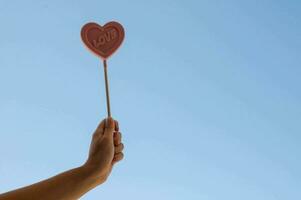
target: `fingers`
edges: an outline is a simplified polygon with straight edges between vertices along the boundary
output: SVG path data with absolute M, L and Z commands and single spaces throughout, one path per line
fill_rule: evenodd
M 124 156 L 122 152 L 115 154 L 113 160 L 113 164 L 114 164 L 119 161 L 123 159 Z
M 105 129 L 108 129 L 107 133 L 110 135 L 109 133 L 113 132 L 114 131 L 118 131 L 119 129 L 118 121 L 113 119 L 114 118 L 106 118 L 102 120 L 95 131 L 93 135 L 93 139 L 94 137 L 97 141 L 97 139 L 101 138 L 101 135 L 102 137 L 105 131 Z M 112 127 L 114 127 L 113 130 L 112 132 Z
M 124 146 L 121 142 L 119 145 L 115 145 L 115 154 L 122 152 L 124 148 Z
M 122 144 L 121 141 L 121 133 L 119 132 L 114 132 L 114 138 L 115 154 L 112 162 L 114 165 L 117 161 L 118 162 L 123 159 L 124 155 L 122 152 L 124 148 L 123 142 Z
M 124 154 L 122 152 L 124 148 L 123 142 L 122 144 L 121 142 L 122 136 L 120 131 L 119 133 L 119 126 L 118 121 L 115 120 L 115 131 L 113 136 L 114 144 L 114 149 L 115 153 L 112 163 L 114 164 L 118 162 L 124 158 Z
M 124 148 L 123 142 L 122 144 L 121 142 L 122 136 L 120 132 L 119 131 L 119 126 L 118 121 L 113 119 L 112 117 L 109 117 L 105 119 L 101 121 L 101 122 L 98 126 L 94 134 L 93 133 L 93 138 L 97 139 L 102 137 L 102 135 L 104 139 L 105 137 L 109 138 L 114 146 L 114 156 L 112 162 L 112 164 L 114 164 L 119 161 L 123 159 L 124 155 L 122 152 Z
M 111 117 L 109 117 L 105 119 L 105 125 L 104 136 L 107 137 L 113 138 L 113 133 L 115 129 L 115 122 L 113 118 Z
M 120 132 L 114 132 L 114 144 L 115 146 L 121 143 L 121 140 L 122 136 Z
M 98 139 L 103 135 L 105 127 L 105 120 L 106 119 L 102 120 L 94 132 L 93 136 L 94 137 L 92 138 L 97 140 Z
M 100 123 L 97 128 L 97 130 L 102 130 L 103 131 L 105 127 L 105 120 L 107 119 L 103 119 Z
M 119 124 L 117 120 L 114 120 L 115 124 L 115 131 L 119 131 Z

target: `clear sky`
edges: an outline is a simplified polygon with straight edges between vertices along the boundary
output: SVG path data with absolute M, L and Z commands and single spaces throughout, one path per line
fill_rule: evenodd
M 115 20 L 123 24 L 126 34 L 124 44 L 108 62 L 113 117 L 119 120 L 125 146 L 125 159 L 115 168 L 109 181 L 82 198 L 86 200 L 106 199 L 181 200 L 268 200 L 301 199 L 301 78 L 301 0 L 261 0 L 251 1 L 229 0 L 185 0 L 119 1 L 81 0 L 29 0 L 25 1 L 9 0 L 0 0 L 0 192 L 23 186 L 46 178 L 68 169 L 81 165 L 86 159 L 92 133 L 100 120 L 106 116 L 106 111 L 103 72 L 99 59 L 86 50 L 80 39 L 80 29 L 87 22 L 94 21 L 100 24 Z

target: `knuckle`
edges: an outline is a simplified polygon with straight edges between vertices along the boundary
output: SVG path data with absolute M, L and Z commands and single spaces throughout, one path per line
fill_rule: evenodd
M 121 151 L 120 155 L 120 159 L 123 159 L 124 155 Z
M 123 146 L 121 145 L 117 145 L 115 148 L 115 152 L 118 153 L 122 151 L 123 150 Z

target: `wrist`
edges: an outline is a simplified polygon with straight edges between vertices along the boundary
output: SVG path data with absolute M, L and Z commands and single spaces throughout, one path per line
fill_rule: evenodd
M 86 180 L 87 178 L 87 181 L 96 186 L 100 185 L 101 184 L 106 181 L 107 177 L 100 175 L 100 173 L 97 173 L 97 170 L 95 166 L 92 166 L 86 163 L 80 167 L 80 168 L 85 177 Z

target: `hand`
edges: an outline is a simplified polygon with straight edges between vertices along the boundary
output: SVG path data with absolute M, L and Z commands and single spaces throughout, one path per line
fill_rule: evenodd
M 110 117 L 103 120 L 99 125 L 95 131 L 93 135 L 92 140 L 90 147 L 89 156 L 86 163 L 82 166 L 90 171 L 92 176 L 96 179 L 98 184 L 102 183 L 106 180 L 110 173 L 114 164 L 119 161 L 123 159 L 123 155 L 122 151 L 124 146 L 121 142 L 121 134 L 119 130 L 118 122 Z

